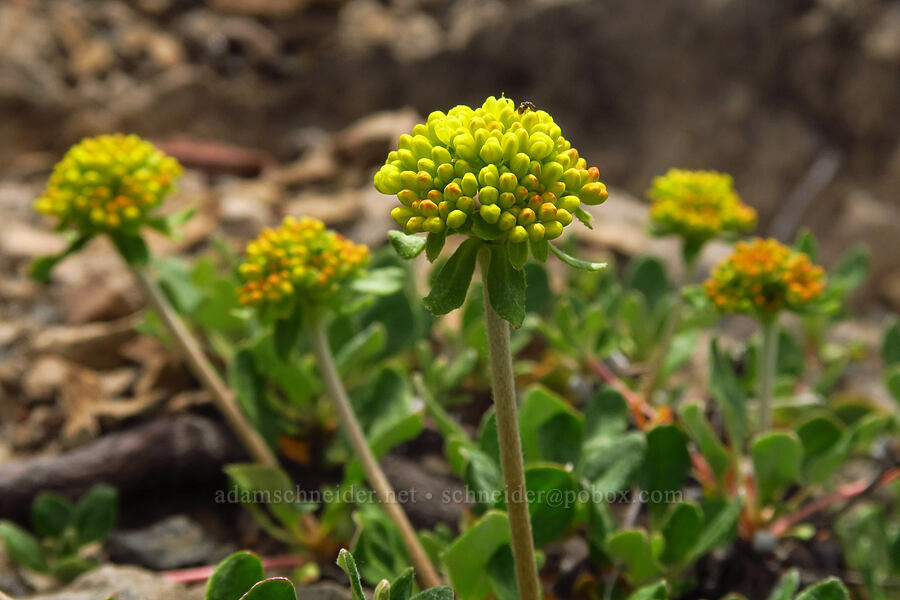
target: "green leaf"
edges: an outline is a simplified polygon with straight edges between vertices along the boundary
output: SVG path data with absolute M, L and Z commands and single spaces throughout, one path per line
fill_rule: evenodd
M 702 529 L 703 519 L 703 514 L 699 506 L 693 503 L 684 502 L 674 505 L 661 529 L 666 543 L 661 559 L 665 562 L 670 564 L 679 563 L 687 556 L 696 544 Z
M 525 293 L 526 285 L 524 272 L 516 269 L 509 261 L 506 245 L 491 244 L 490 249 L 490 261 L 487 279 L 487 289 L 491 305 L 499 316 L 515 327 L 521 327 L 525 314 Z
M 382 323 L 374 322 L 342 344 L 335 354 L 335 362 L 339 372 L 343 373 L 352 367 L 365 365 L 368 361 L 376 357 L 384 348 L 387 341 L 387 332 L 385 327 Z
M 545 460 L 561 464 L 576 463 L 581 454 L 584 425 L 583 419 L 561 398 L 541 386 L 533 386 L 526 392 L 521 402 L 518 420 L 524 456 L 527 462 L 531 462 Z
M 549 244 L 549 249 L 563 262 L 571 267 L 582 270 L 589 271 L 599 271 L 604 269 L 607 267 L 607 263 L 603 262 L 597 262 L 587 261 L 573 257 L 552 244 Z
M 453 589 L 448 586 L 438 586 L 419 593 L 414 596 L 411 600 L 453 600 L 454 596 Z
M 269 512 L 284 526 L 291 531 L 295 531 L 300 519 L 309 509 L 308 505 L 287 501 L 294 496 L 295 486 L 288 474 L 276 467 L 253 463 L 240 463 L 228 465 L 223 469 L 234 485 L 246 492 L 258 503 L 264 505 Z
M 664 568 L 658 562 L 654 556 L 651 547 L 651 542 L 645 530 L 641 529 L 630 529 L 619 531 L 609 536 L 606 542 L 606 550 L 609 555 L 622 562 L 625 568 L 624 577 L 633 584 L 640 584 L 664 572 Z
M 362 275 L 350 281 L 350 288 L 354 291 L 365 294 L 370 294 L 378 296 L 388 296 L 396 293 L 402 289 L 405 275 L 404 269 L 394 266 L 380 268 L 367 271 Z
M 353 520 L 357 526 L 357 535 L 353 552 L 353 558 L 362 579 L 373 585 L 385 579 L 392 579 L 409 567 L 409 558 L 402 536 L 398 528 L 387 516 L 381 506 L 374 504 L 365 504 L 353 513 Z
M 883 336 L 880 351 L 881 358 L 883 363 L 886 367 L 894 366 L 900 364 L 900 320 L 894 319 L 885 330 Z
M 262 581 L 253 586 L 240 600 L 297 600 L 296 591 L 291 581 L 285 578 L 273 577 Z
M 803 228 L 798 234 L 793 246 L 794 250 L 807 254 L 812 262 L 816 263 L 818 254 L 818 245 L 817 241 L 812 233 L 809 229 Z
M 604 495 L 626 489 L 643 462 L 646 449 L 646 438 L 642 432 L 631 431 L 617 436 L 594 436 L 584 444 L 580 468 L 581 475 L 592 483 L 592 491 Z
M 115 525 L 118 494 L 115 488 L 107 485 L 96 485 L 83 495 L 76 505 L 73 514 L 73 522 L 78 535 L 78 540 L 81 545 L 105 539 L 112 530 Z
M 508 260 L 516 270 L 522 270 L 527 263 L 528 255 L 528 247 L 527 243 L 517 243 L 507 242 L 506 247 L 508 255 Z
M 463 305 L 473 274 L 478 253 L 483 242 L 475 238 L 469 238 L 461 244 L 440 270 L 434 282 L 431 290 L 424 300 L 426 306 L 436 315 L 443 315 Z
M 650 256 L 643 256 L 632 261 L 626 274 L 626 284 L 629 288 L 639 291 L 644 297 L 651 311 L 669 292 L 669 282 L 664 264 L 660 259 Z
M 532 532 L 535 546 L 540 547 L 563 536 L 574 520 L 576 505 L 575 498 L 578 491 L 578 485 L 570 472 L 558 465 L 540 464 L 528 467 L 525 471 L 526 487 L 529 497 L 534 498 L 529 504 L 529 510 L 532 526 Z
M 801 465 L 803 457 L 803 449 L 799 437 L 792 432 L 765 432 L 755 437 L 751 443 L 750 451 L 754 467 L 754 472 L 759 500 L 763 504 L 775 499 L 776 495 L 788 485 L 799 481 Z
M 456 539 L 443 555 L 443 561 L 449 575 L 453 587 L 461 600 L 482 600 L 492 590 L 487 566 L 496 551 L 510 542 L 510 533 L 508 516 L 502 511 L 489 511 L 477 522 Z
M 363 591 L 358 570 L 353 556 L 347 549 L 341 549 L 337 561 L 338 566 L 347 574 L 350 580 L 352 596 L 353 600 L 366 600 Z
M 390 600 L 410 600 L 414 586 L 414 571 L 411 567 L 406 569 L 391 583 L 390 590 Z
M 704 415 L 703 407 L 698 402 L 688 402 L 681 406 L 680 411 L 681 420 L 693 441 L 699 448 L 701 453 L 709 464 L 717 478 L 721 479 L 730 466 L 731 460 L 730 454 L 718 438 Z
M 219 563 L 207 582 L 205 596 L 205 600 L 234 600 L 240 598 L 265 577 L 263 566 L 259 557 L 249 551 L 241 551 L 232 554 Z
M 538 261 L 542 263 L 546 262 L 549 254 L 549 242 L 545 240 L 535 242 L 530 240 L 529 243 L 532 256 Z
M 655 583 L 645 586 L 637 590 L 628 596 L 627 600 L 668 600 L 669 598 L 667 587 L 665 581 Z
M 519 596 L 515 570 L 515 562 L 513 556 L 511 547 L 506 545 L 498 549 L 491 558 L 487 567 L 493 593 L 492 598 L 496 597 L 496 600 L 520 600 Z
M 150 254 L 149 249 L 144 239 L 139 234 L 128 234 L 120 232 L 110 233 L 110 238 L 125 261 L 131 266 L 142 266 L 149 263 Z
M 662 492 L 663 498 L 658 502 L 647 502 L 653 512 L 657 513 L 666 507 L 665 492 L 679 492 L 683 487 L 691 468 L 691 462 L 687 446 L 687 437 L 676 425 L 659 425 L 650 430 L 647 436 L 647 448 L 639 477 L 640 485 L 645 492 Z
M 478 514 L 490 508 L 502 508 L 503 504 L 502 500 L 503 478 L 499 464 L 486 454 L 478 450 L 470 449 L 467 453 L 468 461 L 465 473 L 465 479 L 466 487 L 474 494 L 476 509 L 474 513 Z M 482 499 L 491 499 L 496 501 L 486 502 Z
M 585 436 L 589 438 L 597 436 L 608 436 L 622 433 L 627 429 L 630 413 L 626 401 L 620 392 L 609 386 L 603 386 L 589 402 L 584 411 L 585 431 Z
M 546 268 L 542 265 L 530 263 L 525 265 L 524 270 L 526 277 L 526 312 L 536 314 L 546 314 L 553 300 L 553 293 L 550 287 L 549 279 Z
M 704 519 L 706 523 L 696 543 L 690 552 L 682 562 L 686 564 L 691 564 L 703 556 L 712 549 L 732 539 L 736 534 L 736 528 L 743 501 L 743 497 L 737 496 L 710 518 L 707 514 Z
M 850 596 L 847 589 L 839 579 L 835 578 L 830 578 L 806 588 L 806 589 L 794 599 L 796 600 L 850 600 Z
M 286 363 L 289 359 L 292 351 L 298 341 L 303 325 L 303 313 L 298 302 L 290 316 L 276 320 L 273 327 L 273 341 L 276 352 L 280 359 Z
M 40 572 L 48 572 L 48 565 L 39 541 L 28 532 L 8 520 L 0 520 L 0 539 L 3 543 L 9 556 L 19 564 L 33 571 Z
M 896 401 L 900 403 L 900 363 L 892 367 L 885 375 L 885 383 L 886 387 Z
M 828 273 L 828 280 L 830 284 L 838 287 L 845 293 L 852 291 L 861 285 L 867 279 L 871 258 L 871 252 L 865 244 L 858 244 L 848 250 L 838 258 L 837 263 Z
M 93 561 L 75 555 L 65 557 L 58 560 L 53 564 L 50 570 L 51 575 L 58 580 L 64 582 L 69 582 L 73 580 L 84 573 L 96 568 L 100 565 Z
M 770 593 L 767 600 L 792 600 L 796 592 L 799 585 L 799 570 L 793 567 L 784 573 Z
M 812 481 L 816 479 L 814 475 L 830 461 L 831 452 L 841 440 L 844 430 L 843 425 L 830 415 L 814 417 L 799 425 L 796 431 L 801 442 L 803 450 L 803 472 L 806 478 Z
M 721 410 L 732 447 L 742 449 L 744 437 L 747 431 L 746 394 L 742 389 L 735 373 L 730 359 L 724 352 L 720 351 L 716 340 L 712 340 L 710 347 L 710 386 L 712 394 L 718 403 Z
M 409 235 L 397 230 L 392 230 L 388 232 L 388 237 L 392 247 L 399 257 L 408 260 L 415 258 L 425 249 L 426 243 L 426 238 L 418 235 Z
M 71 240 L 67 248 L 60 253 L 55 255 L 41 257 L 35 260 L 31 265 L 29 269 L 29 276 L 34 280 L 40 283 L 47 283 L 53 270 L 57 264 L 67 257 L 81 250 L 95 236 L 92 234 L 81 234 Z
M 446 238 L 446 234 L 442 232 L 440 233 L 429 233 L 426 238 L 426 243 L 425 247 L 427 259 L 432 262 L 438 258 L 445 244 Z
M 36 533 L 42 537 L 59 537 L 71 523 L 74 510 L 74 505 L 66 498 L 58 494 L 50 492 L 43 492 L 36 497 L 31 507 L 31 522 Z

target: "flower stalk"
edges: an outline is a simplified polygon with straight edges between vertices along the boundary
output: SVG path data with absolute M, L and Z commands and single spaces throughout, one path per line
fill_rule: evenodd
M 395 492 L 368 443 L 340 379 L 328 341 L 324 320 L 317 316 L 310 316 L 307 320 L 310 342 L 328 394 L 334 404 L 356 456 L 360 460 L 368 481 L 388 515 L 398 528 L 403 538 L 418 578 L 424 589 L 442 585 L 442 581 L 420 542 L 414 529 L 402 507 L 398 502 Z
M 486 249 L 482 249 L 479 258 L 484 287 L 484 307 L 489 350 L 493 396 L 496 413 L 501 464 L 506 490 L 506 499 L 511 531 L 512 549 L 519 591 L 519 599 L 524 600 L 540 600 L 541 596 L 527 497 L 522 447 L 518 426 L 517 409 L 510 340 L 510 325 L 495 311 L 490 299 L 487 277 L 490 254 Z
M 209 360 L 196 338 L 190 333 L 182 320 L 164 295 L 146 266 L 132 266 L 132 272 L 139 284 L 147 302 L 158 314 L 161 320 L 182 352 L 191 370 L 209 392 L 214 403 L 253 460 L 267 466 L 278 467 L 278 461 L 274 454 L 240 409 L 233 394 Z
M 774 389 L 774 381 L 777 362 L 778 338 L 778 329 L 777 318 L 774 316 L 762 321 L 763 343 L 759 363 L 758 386 L 758 395 L 759 399 L 758 406 L 759 413 L 758 422 L 759 431 L 766 431 L 772 427 L 772 401 Z

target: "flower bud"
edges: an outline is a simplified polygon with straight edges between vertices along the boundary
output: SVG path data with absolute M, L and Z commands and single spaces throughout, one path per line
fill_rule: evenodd
M 516 196 L 513 193 L 505 192 L 499 195 L 499 203 L 502 209 L 506 209 L 510 208 L 516 204 L 517 200 Z
M 557 213 L 557 209 L 555 205 L 549 202 L 544 202 L 540 207 L 538 211 L 538 217 L 541 222 L 546 221 L 555 220 Z
M 516 225 L 516 216 L 510 212 L 506 211 L 501 214 L 498 224 L 498 228 L 502 231 L 508 231 Z
M 463 193 L 467 196 L 475 196 L 478 190 L 478 180 L 473 173 L 466 173 L 462 178 L 461 186 Z
M 400 191 L 397 195 L 398 199 L 406 206 L 411 206 L 415 202 L 419 200 L 418 194 L 411 189 L 405 189 Z
M 508 238 L 510 242 L 515 243 L 525 243 L 528 239 L 528 233 L 526 229 L 520 225 L 516 225 L 510 232 Z
M 400 226 L 405 226 L 408 220 L 416 214 L 407 207 L 401 206 L 392 209 L 391 214 L 392 219 Z
M 556 220 L 564 226 L 566 226 L 572 222 L 573 218 L 572 214 L 568 211 L 561 208 L 557 210 Z
M 499 187 L 499 172 L 496 165 L 490 164 L 492 165 L 487 165 L 480 170 L 477 181 L 483 186 Z
M 487 163 L 495 163 L 500 161 L 503 156 L 503 150 L 499 142 L 491 137 L 482 147 L 479 153 L 482 160 Z
M 515 190 L 518 184 L 518 181 L 516 177 L 513 173 L 505 173 L 500 176 L 499 181 L 499 188 L 501 192 L 507 192 L 511 193 Z
M 530 208 L 523 208 L 519 214 L 517 221 L 519 225 L 528 225 L 535 222 L 536 216 L 535 212 Z
M 534 242 L 538 242 L 544 239 L 545 232 L 545 228 L 543 224 L 539 223 L 535 223 L 527 227 L 529 239 Z
M 541 182 L 543 185 L 548 186 L 557 181 L 558 181 L 563 174 L 563 166 L 557 162 L 550 162 L 542 165 L 542 171 Z
M 446 223 L 448 227 L 456 229 L 462 227 L 465 223 L 467 219 L 467 214 L 460 210 L 452 210 L 448 215 L 446 219 Z
M 439 216 L 435 216 L 426 219 L 422 229 L 430 233 L 441 233 L 444 229 L 444 223 Z
M 409 219 L 406 224 L 406 233 L 413 234 L 422 232 L 425 220 L 424 217 L 417 216 Z
M 494 224 L 498 222 L 501 214 L 501 207 L 495 204 L 489 205 L 482 205 L 479 210 L 480 215 L 484 221 L 490 224 Z
M 453 180 L 455 176 L 453 165 L 449 163 L 442 163 L 437 168 L 437 172 L 438 178 L 445 182 L 449 182 Z
M 452 202 L 456 202 L 463 193 L 461 188 L 459 184 L 455 182 L 451 182 L 445 187 L 443 192 L 444 198 Z
M 375 174 L 374 181 L 376 189 L 383 194 L 394 195 L 398 193 L 402 188 L 400 173 L 399 169 L 390 165 L 385 165 Z
M 605 184 L 598 182 L 593 182 L 585 185 L 582 189 L 580 195 L 581 201 L 589 205 L 595 205 L 603 203 L 608 197 L 608 193 Z
M 456 203 L 457 208 L 467 213 L 471 214 L 475 209 L 476 205 L 474 199 L 470 196 L 461 196 Z
M 527 175 L 531 160 L 527 154 L 521 153 L 517 153 L 509 162 L 509 168 L 516 176 L 520 180 L 526 175 Z
M 497 188 L 488 186 L 480 189 L 478 193 L 478 197 L 479 201 L 483 204 L 493 204 L 497 203 L 499 195 Z
M 558 221 L 551 221 L 544 224 L 545 228 L 545 233 L 544 235 L 545 239 L 550 240 L 558 238 L 562 233 L 564 228 L 563 224 Z
M 557 201 L 557 207 L 567 211 L 573 214 L 580 206 L 581 202 L 577 196 L 569 195 L 568 196 L 564 196 Z

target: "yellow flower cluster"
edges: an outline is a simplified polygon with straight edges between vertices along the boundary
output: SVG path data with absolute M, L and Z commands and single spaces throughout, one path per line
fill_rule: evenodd
M 136 135 L 114 134 L 84 139 L 70 149 L 55 167 L 43 195 L 35 201 L 35 208 L 38 212 L 59 218 L 61 226 L 74 228 L 84 232 L 106 232 L 124 229 L 135 232 L 150 212 L 160 205 L 163 199 L 172 189 L 181 172 L 179 163 Z
M 664 176 L 656 177 L 647 195 L 651 201 L 650 215 L 655 230 L 661 234 L 675 234 L 693 242 L 704 242 L 723 232 L 738 232 L 752 229 L 756 223 L 756 211 L 742 202 L 733 187 L 733 180 L 730 175 L 713 171 L 694 171 L 671 169 Z
M 741 313 L 755 315 L 770 316 L 782 309 L 797 310 L 819 298 L 825 289 L 825 276 L 823 268 L 812 263 L 808 255 L 794 250 L 773 239 L 757 238 L 749 242 L 739 242 L 730 256 L 719 264 L 705 283 L 706 294 L 720 311 L 727 313 Z
M 489 97 L 481 107 L 456 106 L 446 113 L 439 111 L 431 113 L 424 124 L 416 125 L 411 134 L 401 136 L 397 150 L 390 152 L 384 166 L 375 174 L 374 183 L 380 192 L 397 196 L 402 205 L 392 210 L 391 217 L 409 233 L 461 233 L 487 239 L 522 243 L 531 240 L 535 242 L 557 238 L 579 212 L 581 204 L 600 204 L 608 197 L 597 168 L 588 168 L 586 162 L 562 135 L 561 129 L 547 112 L 534 109 L 528 102 L 518 106 L 510 99 Z
M 309 302 L 321 302 L 338 289 L 340 281 L 357 274 L 368 261 L 369 251 L 366 246 L 356 244 L 339 234 L 326 228 L 318 219 L 286 217 L 280 227 L 264 229 L 258 238 L 247 244 L 245 261 L 240 267 L 240 273 L 245 282 L 239 289 L 239 301 L 244 305 L 275 304 L 298 295 Z

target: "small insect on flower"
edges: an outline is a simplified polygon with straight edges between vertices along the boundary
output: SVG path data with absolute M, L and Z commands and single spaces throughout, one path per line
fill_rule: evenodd
M 533 111 L 537 110 L 537 109 L 534 103 L 526 100 L 520 103 L 517 110 L 520 115 L 521 115 L 528 110 L 532 110 Z
M 743 204 L 733 187 L 733 180 L 730 175 L 713 171 L 694 171 L 671 169 L 663 176 L 655 178 L 647 194 L 652 203 L 650 210 L 651 219 L 655 232 L 661 235 L 674 234 L 692 242 L 701 244 L 722 233 L 751 230 L 756 225 L 756 214 L 753 208 Z
M 812 263 L 808 255 L 788 247 L 773 239 L 756 238 L 749 242 L 739 242 L 731 255 L 718 265 L 704 285 L 707 296 L 722 313 L 738 313 L 760 316 L 771 316 L 783 309 L 797 311 L 819 299 L 825 288 L 825 274 L 823 268 Z
M 288 216 L 278 228 L 268 228 L 246 246 L 246 259 L 239 269 L 244 282 L 237 292 L 242 305 L 273 305 L 300 300 L 311 303 L 320 303 L 329 299 L 338 289 L 341 282 L 359 273 L 368 261 L 369 255 L 368 247 L 356 244 L 334 231 L 327 229 L 320 220 L 305 217 L 298 219 Z
M 73 228 L 84 233 L 97 233 L 123 230 L 134 233 L 150 214 L 172 190 L 182 171 L 179 163 L 136 135 L 113 134 L 84 139 L 70 149 L 55 167 L 44 192 L 35 202 L 34 207 L 40 213 L 59 218 L 61 228 Z

